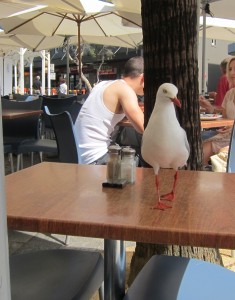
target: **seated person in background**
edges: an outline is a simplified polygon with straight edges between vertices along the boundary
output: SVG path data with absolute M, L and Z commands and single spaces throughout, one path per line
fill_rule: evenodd
M 222 75 L 221 76 L 217 85 L 217 92 L 214 103 L 217 106 L 221 106 L 224 98 L 227 92 L 230 88 L 228 79 L 226 73 L 226 67 L 228 62 L 230 58 L 230 56 L 226 58 L 220 63 L 220 67 Z
M 144 116 L 142 111 L 138 104 L 138 100 L 136 95 L 143 95 L 144 83 L 144 63 L 142 57 L 133 57 L 125 63 L 123 78 L 111 81 L 103 81 L 97 84 L 92 90 L 82 107 L 75 124 L 75 130 L 77 135 L 78 143 L 79 163 L 84 164 L 106 164 L 108 156 L 107 154 L 109 146 L 111 142 L 111 135 L 114 130 L 114 127 L 126 116 L 132 124 L 136 131 L 142 134 L 144 130 Z
M 210 114 L 213 114 L 217 112 L 215 107 L 211 104 L 209 100 L 207 100 L 203 95 L 199 96 L 200 111 Z M 202 140 L 206 140 L 216 135 L 217 133 L 216 129 L 215 128 L 211 129 L 203 130 L 201 133 Z
M 231 135 L 232 128 L 231 126 L 229 127 L 225 127 L 217 130 L 218 134 L 205 141 L 203 144 L 203 152 L 204 156 L 203 163 L 205 165 L 207 165 L 209 160 L 212 155 L 217 153 L 221 150 L 220 149 L 224 147 L 229 146 Z M 235 117 L 235 56 L 232 56 L 228 62 L 227 67 L 227 75 L 229 83 L 232 88 L 227 92 L 224 98 L 222 105 L 223 110 L 222 113 L 223 117 L 229 118 L 230 119 L 234 119 Z

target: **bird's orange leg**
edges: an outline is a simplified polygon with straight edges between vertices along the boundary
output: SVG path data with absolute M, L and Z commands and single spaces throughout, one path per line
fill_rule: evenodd
M 175 196 L 176 183 L 177 181 L 178 176 L 178 172 L 177 170 L 174 176 L 174 179 L 173 188 L 171 192 L 163 195 L 159 198 L 161 198 L 161 200 L 173 201 Z
M 164 210 L 170 208 L 172 207 L 162 202 L 160 197 L 159 194 L 159 186 L 160 186 L 159 182 L 158 175 L 155 176 L 155 181 L 157 193 L 157 199 L 158 197 L 157 203 L 151 208 L 156 209 Z

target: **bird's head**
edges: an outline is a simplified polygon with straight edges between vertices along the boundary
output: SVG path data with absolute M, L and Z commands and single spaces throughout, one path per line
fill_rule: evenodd
M 174 104 L 181 108 L 181 104 L 180 100 L 176 97 L 178 92 L 178 88 L 174 85 L 170 83 L 163 83 L 159 88 L 157 92 L 157 99 L 168 100 L 172 101 Z

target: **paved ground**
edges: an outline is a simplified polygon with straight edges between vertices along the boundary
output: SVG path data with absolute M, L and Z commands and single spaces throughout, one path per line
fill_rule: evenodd
M 10 255 L 11 255 L 44 249 L 49 249 L 65 247 L 85 248 L 84 249 L 100 251 L 103 253 L 104 245 L 102 239 L 87 238 L 81 237 L 69 237 L 69 243 L 66 247 L 63 243 L 65 240 L 65 236 L 61 235 L 51 235 L 51 236 L 43 234 L 18 231 L 13 231 L 9 230 L 8 234 L 9 244 L 9 251 Z M 235 258 L 231 257 L 231 250 L 220 250 L 225 267 L 235 271 Z M 131 257 L 135 247 L 135 243 L 131 242 L 126 242 L 127 258 L 127 277 L 130 263 Z M 5 170 L 6 174 L 10 174 L 10 168 L 9 163 L 6 156 L 5 163 Z M 24 161 L 24 167 L 29 167 L 29 156 Z M 91 300 L 98 300 L 98 293 Z M 53 158 L 48 158 L 47 156 L 46 160 L 51 161 L 56 160 Z M 39 158 L 35 157 L 35 162 L 37 162 Z

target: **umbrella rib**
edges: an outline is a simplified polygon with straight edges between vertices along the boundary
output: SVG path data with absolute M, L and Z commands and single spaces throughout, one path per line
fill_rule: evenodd
M 7 32 L 5 33 L 10 33 L 16 29 L 17 29 L 22 26 L 28 23 L 36 18 L 37 18 L 43 14 L 45 13 L 43 12 L 41 13 L 40 13 L 37 15 L 27 20 L 11 29 Z
M 34 51 L 37 49 L 40 44 L 44 41 L 46 37 L 44 36 L 39 42 L 33 50 Z
M 51 36 L 54 36 L 59 27 L 65 18 L 66 18 L 67 14 L 65 16 L 64 14 L 56 28 L 55 29 L 52 33 Z
M 93 19 L 102 32 L 103 32 L 104 36 L 108 37 L 106 36 L 108 36 L 100 25 L 96 19 L 97 18 L 93 18 Z
M 62 0 L 63 2 L 67 4 L 71 7 L 76 9 L 77 10 L 82 13 L 85 13 L 83 9 L 83 11 L 78 7 L 74 4 L 70 3 L 66 0 Z
M 135 25 L 141 28 L 142 26 L 135 22 L 129 19 L 118 14 L 114 12 L 111 13 L 131 23 L 134 25 Z

